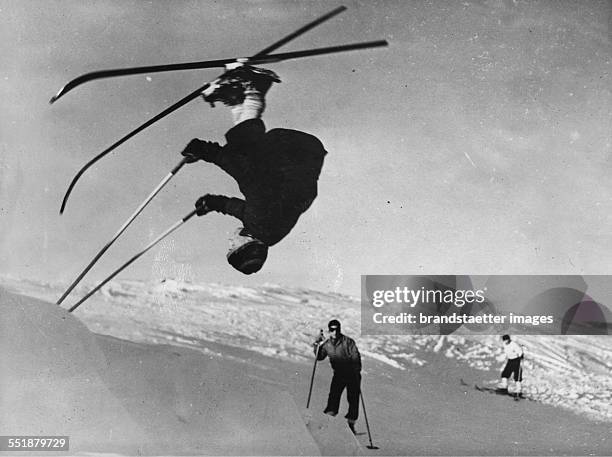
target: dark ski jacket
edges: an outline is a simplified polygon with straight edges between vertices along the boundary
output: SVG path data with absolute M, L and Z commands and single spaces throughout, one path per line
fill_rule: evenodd
M 222 208 L 212 208 L 240 219 L 249 233 L 270 246 L 279 242 L 290 232 L 297 222 L 300 215 L 308 209 L 317 195 L 317 183 L 326 153 L 322 144 L 316 137 L 300 131 L 285 129 L 273 129 L 267 132 L 261 119 L 250 119 L 236 125 L 225 134 L 227 145 L 207 148 L 203 160 L 217 165 L 236 180 L 245 199 L 224 197 Z
M 319 348 L 318 355 L 316 345 L 314 350 L 317 355 L 317 360 L 321 361 L 328 357 L 333 370 L 341 374 L 358 374 L 361 370 L 361 357 L 354 340 L 342 334 L 340 334 L 333 343 L 331 339 L 326 340 Z

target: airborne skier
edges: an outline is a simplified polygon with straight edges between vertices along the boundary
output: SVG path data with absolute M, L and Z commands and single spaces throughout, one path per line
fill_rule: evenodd
M 209 102 L 220 101 L 233 109 L 235 127 L 226 133 L 227 144 L 223 147 L 216 143 L 193 139 L 182 153 L 184 157 L 166 176 L 113 236 L 93 258 L 57 301 L 58 306 L 150 202 L 185 164 L 201 160 L 215 163 L 236 179 L 245 198 L 241 199 L 207 194 L 197 200 L 195 209 L 174 224 L 109 276 L 69 309 L 71 313 L 90 296 L 155 245 L 194 216 L 217 211 L 237 217 L 243 224 L 232 240 L 228 260 L 235 268 L 248 275 L 261 269 L 267 257 L 268 248 L 283 239 L 292 229 L 317 196 L 317 183 L 326 151 L 318 139 L 305 133 L 293 130 L 275 129 L 267 132 L 260 118 L 265 106 L 265 94 L 273 82 L 281 82 L 273 72 L 251 66 L 256 64 L 278 62 L 291 59 L 378 47 L 389 45 L 386 40 L 381 40 L 274 54 L 278 48 L 346 10 L 345 6 L 340 6 L 310 22 L 251 56 L 247 57 L 102 70 L 82 74 L 68 82 L 51 98 L 50 103 L 54 103 L 70 91 L 86 82 L 104 78 L 172 71 L 222 67 L 228 70 L 217 79 L 193 91 L 125 135 L 91 159 L 78 171 L 70 183 L 61 204 L 60 215 L 64 212 L 69 196 L 81 176 L 97 162 L 137 134 L 201 95 Z
M 317 182 L 326 152 L 322 144 L 316 137 L 300 131 L 284 129 L 274 129 L 267 131 L 261 117 L 265 107 L 265 95 L 273 83 L 281 81 L 274 72 L 260 68 L 240 64 L 226 73 L 222 78 L 203 93 L 203 98 L 214 106 L 214 102 L 220 102 L 231 108 L 234 125 L 225 135 L 227 143 L 223 146 L 213 142 L 193 139 L 181 153 L 191 163 L 201 160 L 215 164 L 236 180 L 245 199 L 219 195 L 207 194 L 199 198 L 195 205 L 199 216 L 215 211 L 233 216 L 241 221 L 243 226 L 238 229 L 231 240 L 227 260 L 234 268 L 245 274 L 253 274 L 261 269 L 267 257 L 268 248 L 279 242 L 293 229 L 301 214 L 307 210 L 317 196 Z

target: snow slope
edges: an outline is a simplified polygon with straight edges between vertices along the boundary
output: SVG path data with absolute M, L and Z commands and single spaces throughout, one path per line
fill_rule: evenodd
M 496 383 L 503 364 L 503 353 L 497 336 L 360 336 L 360 305 L 357 299 L 344 295 L 271 285 L 253 288 L 215 284 L 196 284 L 166 280 L 156 284 L 133 281 L 111 282 L 74 313 L 93 331 L 136 342 L 177 345 L 204 350 L 205 343 L 220 343 L 257 352 L 264 355 L 299 362 L 310 362 L 310 344 L 318 330 L 331 318 L 340 319 L 347 334 L 355 338 L 364 357 L 378 361 L 387 366 L 386 375 L 393 378 L 395 372 L 424 368 L 438 354 L 480 371 L 480 376 L 472 381 L 487 385 Z M 591 419 L 612 422 L 612 339 L 608 336 L 522 336 L 516 338 L 526 348 L 524 392 L 543 403 L 569 409 Z M 62 286 L 4 278 L 3 283 L 14 290 L 54 302 L 61 294 Z M 84 286 L 72 293 L 76 299 L 89 290 Z
M 0 435 L 42 436 L 69 436 L 71 453 L 115 453 L 131 455 L 280 455 L 360 454 L 360 447 L 347 429 L 342 433 L 330 427 L 310 431 L 291 395 L 257 371 L 222 357 L 205 357 L 200 352 L 167 346 L 150 346 L 93 334 L 75 317 L 51 303 L 10 293 L 0 287 L 0 368 Z M 319 412 L 311 415 L 309 425 L 321 423 L 323 414 Z

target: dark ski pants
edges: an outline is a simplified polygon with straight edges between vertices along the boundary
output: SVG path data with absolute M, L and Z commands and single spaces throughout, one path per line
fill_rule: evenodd
M 330 412 L 336 414 L 338 413 L 342 393 L 345 388 L 347 389 L 347 398 L 349 406 L 348 412 L 345 417 L 350 420 L 357 420 L 359 409 L 359 400 L 361 375 L 358 373 L 343 373 L 334 371 L 329 393 L 327 405 L 324 412 L 326 413 Z
M 518 382 L 522 381 L 521 370 L 520 371 L 521 358 L 520 357 L 508 360 L 506 365 L 501 375 L 502 378 L 509 378 L 513 373 L 514 377 L 514 382 Z

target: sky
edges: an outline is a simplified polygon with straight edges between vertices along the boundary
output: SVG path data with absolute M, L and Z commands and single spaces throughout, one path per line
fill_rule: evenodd
M 220 73 L 212 69 L 113 78 L 84 84 L 50 106 L 47 101 L 67 82 L 82 73 L 102 69 L 248 56 L 343 3 L 348 10 L 282 47 L 279 52 L 382 39 L 389 40 L 390 47 L 289 61 L 269 65 L 283 80 L 269 91 L 264 119 L 268 127 L 294 128 L 316 135 L 329 150 L 319 182 L 319 197 L 287 238 L 272 248 L 264 270 L 248 278 L 233 270 L 225 260 L 229 236 L 240 223 L 218 213 L 192 219 L 122 273 L 121 278 L 159 281 L 164 278 L 201 282 L 253 285 L 272 283 L 359 295 L 361 274 L 611 274 L 612 170 L 612 1 L 546 1 L 500 0 L 458 1 L 169 1 L 0 1 L 0 274 L 69 284 L 180 159 L 180 152 L 192 137 L 223 142 L 232 117 L 226 109 L 195 100 L 119 147 L 82 175 L 61 217 L 58 210 L 69 182 L 82 165 L 125 134 Z M 104 278 L 192 209 L 197 198 L 206 193 L 240 196 L 236 182 L 212 165 L 201 162 L 183 168 L 85 277 L 92 284 Z

